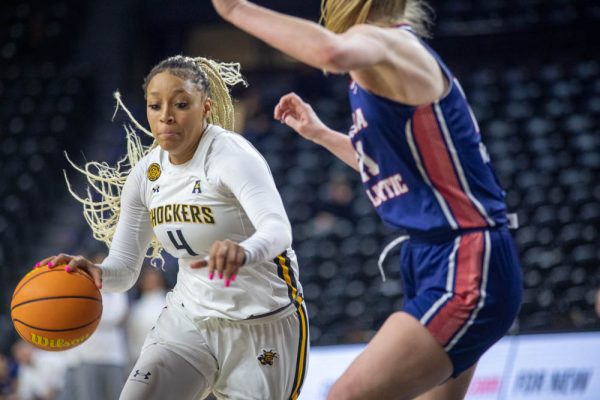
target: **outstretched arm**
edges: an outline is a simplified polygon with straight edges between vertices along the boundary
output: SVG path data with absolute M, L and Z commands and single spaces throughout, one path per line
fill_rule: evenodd
M 274 111 L 274 118 L 289 126 L 306 139 L 314 142 L 326 148 L 337 157 L 355 170 L 358 170 L 358 163 L 356 154 L 348 136 L 339 132 L 333 130 L 326 126 L 318 117 L 310 105 L 302 100 L 299 96 L 294 93 L 289 93 L 281 98 Z
M 336 73 L 352 72 L 353 79 L 370 91 L 387 98 L 407 104 L 415 105 L 428 104 L 440 98 L 448 87 L 448 83 L 437 61 L 413 34 L 405 31 L 381 28 L 371 24 L 355 25 L 343 34 L 336 34 L 315 23 L 273 11 L 244 0 L 212 0 L 214 6 L 222 17 L 234 25 L 288 55 L 314 67 Z
M 121 210 L 115 233 L 111 244 L 109 254 L 100 265 L 96 265 L 91 261 L 80 255 L 75 256 L 62 253 L 58 255 L 49 257 L 36 264 L 36 268 L 45 265 L 51 268 L 64 264 L 68 264 L 66 271 L 71 272 L 81 269 L 92 277 L 97 287 L 107 291 L 124 292 L 131 288 L 135 283 L 139 274 L 145 254 L 153 234 L 149 219 L 147 210 L 141 202 L 139 193 L 144 169 L 137 167 L 129 174 L 121 195 Z
M 317 68 L 340 73 L 376 65 L 386 60 L 387 54 L 385 42 L 379 37 L 380 34 L 376 28 L 363 25 L 355 26 L 345 33 L 337 35 L 316 23 L 299 18 L 286 15 L 267 9 L 244 0 L 213 0 L 213 4 L 220 15 L 229 22 L 273 47 L 305 63 Z

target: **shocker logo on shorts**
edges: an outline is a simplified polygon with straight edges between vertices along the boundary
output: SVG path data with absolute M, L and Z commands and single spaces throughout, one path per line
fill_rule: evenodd
M 257 356 L 257 358 L 261 365 L 267 365 L 272 366 L 276 358 L 279 358 L 278 354 L 273 350 L 267 350 L 263 349 L 261 354 Z
M 156 163 L 152 163 L 148 168 L 147 172 L 147 176 L 150 181 L 155 181 L 159 178 L 161 174 L 161 170 L 160 165 Z

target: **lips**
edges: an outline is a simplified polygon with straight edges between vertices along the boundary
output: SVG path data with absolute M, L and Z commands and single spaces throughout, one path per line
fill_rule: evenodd
M 181 134 L 178 132 L 166 131 L 168 132 L 159 132 L 159 137 L 166 138 L 172 138 L 177 136 Z

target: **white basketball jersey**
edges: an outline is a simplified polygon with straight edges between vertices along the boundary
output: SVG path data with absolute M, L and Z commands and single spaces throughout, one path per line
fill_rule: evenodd
M 140 184 L 138 190 L 132 188 L 133 196 L 139 195 L 139 201 L 147 211 L 145 220 L 141 225 L 141 229 L 151 229 L 167 252 L 179 260 L 178 280 L 172 295 L 175 300 L 182 304 L 191 318 L 220 317 L 230 319 L 247 319 L 271 313 L 294 302 L 302 303 L 296 256 L 291 248 L 276 249 L 270 257 L 240 268 L 237 278 L 229 287 L 224 287 L 224 281 L 220 279 L 208 280 L 207 268 L 193 269 L 188 265 L 205 257 L 214 241 L 228 239 L 242 244 L 256 232 L 254 225 L 234 193 L 237 188 L 230 188 L 224 182 L 234 182 L 238 185 L 253 185 L 256 181 L 261 182 L 252 189 L 261 200 L 261 204 L 245 204 L 254 220 L 275 215 L 289 225 L 282 203 L 265 160 L 251 144 L 240 135 L 226 131 L 211 124 L 204 133 L 196 152 L 191 160 L 181 165 L 170 164 L 168 153 L 159 147 L 153 150 L 136 165 L 129 178 Z M 116 240 L 127 236 L 115 234 L 109 257 L 114 256 L 112 251 Z M 246 178 L 242 181 L 223 177 L 235 178 L 237 174 Z M 249 171 L 255 171 L 254 175 L 247 178 Z M 118 225 L 117 229 L 132 229 Z M 275 238 L 279 232 L 270 232 Z

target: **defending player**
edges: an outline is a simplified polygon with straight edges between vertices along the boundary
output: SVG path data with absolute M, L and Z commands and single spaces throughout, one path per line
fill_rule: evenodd
M 81 198 L 96 237 L 110 243 L 110 254 L 98 267 L 81 256 L 59 255 L 45 259 L 41 264 L 55 265 L 67 262 L 70 267 L 84 269 L 94 277 L 98 286 L 111 291 L 126 291 L 135 283 L 149 244 L 154 260 L 160 258 L 161 246 L 180 261 L 177 284 L 167 298 L 167 304 L 151 332 L 121 394 L 121 399 L 203 399 L 211 390 L 218 398 L 239 399 L 297 399 L 307 367 L 308 328 L 295 254 L 291 248 L 291 228 L 281 200 L 266 162 L 248 141 L 233 132 L 233 109 L 227 86 L 242 82 L 238 64 L 219 64 L 206 59 L 177 56 L 163 61 L 153 68 L 144 82 L 148 121 L 156 146 L 146 149 L 132 133 L 128 136 L 130 171 L 120 171 L 123 161 L 114 169 L 99 163 L 88 164 L 84 172 L 103 198 L 100 204 Z M 114 212 L 107 220 L 105 210 Z
M 214 7 L 229 22 L 293 57 L 314 67 L 335 73 L 349 73 L 352 80 L 349 91 L 354 123 L 348 135 L 332 131 L 320 121 L 310 106 L 294 94 L 284 95 L 275 110 L 275 118 L 290 126 L 305 138 L 322 145 L 361 174 L 365 192 L 384 221 L 389 225 L 409 231 L 410 239 L 401 249 L 401 274 L 406 296 L 403 310 L 392 314 L 363 352 L 333 386 L 329 399 L 409 399 L 421 395 L 420 399 L 463 399 L 478 358 L 509 329 L 519 310 L 522 290 L 520 266 L 512 239 L 509 233 L 504 194 L 496 179 L 480 137 L 478 126 L 458 82 L 436 53 L 422 41 L 428 22 L 425 4 L 419 0 L 323 0 L 322 17 L 328 30 L 312 22 L 277 13 L 243 0 L 213 0 Z

